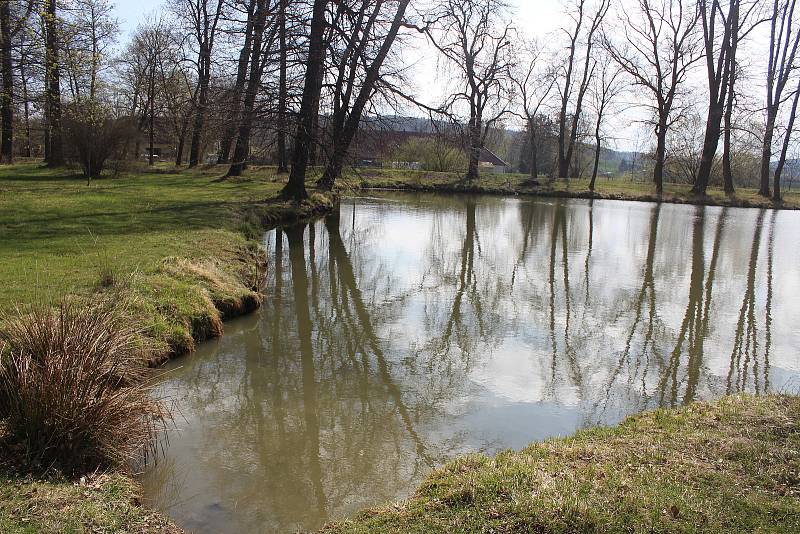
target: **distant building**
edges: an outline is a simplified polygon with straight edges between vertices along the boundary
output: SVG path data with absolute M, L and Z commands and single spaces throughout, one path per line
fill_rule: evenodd
M 503 174 L 509 172 L 510 166 L 490 150 L 484 147 L 481 151 L 479 159 L 479 166 L 481 170 L 496 174 Z

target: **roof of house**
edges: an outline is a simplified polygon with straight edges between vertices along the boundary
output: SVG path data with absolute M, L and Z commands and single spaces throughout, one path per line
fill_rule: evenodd
M 481 151 L 480 158 L 480 162 L 490 163 L 495 166 L 500 166 L 507 167 L 508 164 L 491 151 L 484 147 Z

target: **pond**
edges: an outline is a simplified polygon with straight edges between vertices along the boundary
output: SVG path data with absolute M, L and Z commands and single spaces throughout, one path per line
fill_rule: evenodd
M 185 528 L 198 532 L 289 532 L 313 529 L 364 508 L 407 497 L 429 470 L 456 455 L 472 452 L 493 453 L 598 424 L 613 424 L 628 414 L 738 392 L 797 391 L 800 386 L 800 212 L 608 201 L 556 200 L 390 193 L 343 200 L 340 212 L 312 224 L 272 231 L 264 238 L 270 259 L 263 307 L 258 313 L 227 324 L 225 337 L 202 345 L 195 354 L 170 363 L 159 392 L 173 399 L 180 411 L 162 458 L 143 475 L 147 500 Z

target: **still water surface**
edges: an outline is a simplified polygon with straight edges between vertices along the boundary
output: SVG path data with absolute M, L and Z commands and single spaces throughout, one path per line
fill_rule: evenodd
M 550 200 L 390 194 L 344 201 L 340 213 L 304 227 L 285 228 L 264 237 L 270 260 L 265 305 L 257 314 L 228 324 L 224 338 L 203 345 L 194 355 L 171 363 L 161 392 L 175 400 L 181 412 L 163 458 L 143 476 L 148 499 L 186 528 L 198 532 L 282 532 L 311 529 L 365 507 L 406 497 L 430 468 L 457 454 L 475 451 L 491 453 L 601 423 L 613 423 L 634 412 L 737 392 L 798 391 L 800 381 L 800 213 L 608 201 Z

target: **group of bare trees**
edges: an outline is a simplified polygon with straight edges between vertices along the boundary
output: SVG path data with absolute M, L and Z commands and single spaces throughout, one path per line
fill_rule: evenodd
M 670 167 L 692 168 L 693 192 L 703 196 L 714 179 L 730 194 L 734 193 L 734 160 L 743 156 L 760 160 L 760 176 L 739 176 L 740 180 L 757 179 L 761 194 L 780 201 L 782 172 L 794 139 L 795 111 L 800 80 L 797 76 L 798 16 L 792 0 L 623 0 L 610 4 L 604 0 L 572 0 L 567 12 L 563 43 L 555 48 L 555 55 L 563 61 L 542 61 L 542 51 L 527 56 L 542 64 L 538 77 L 529 75 L 533 88 L 519 88 L 521 109 L 530 110 L 530 94 L 555 82 L 558 98 L 536 103 L 539 112 L 554 115 L 558 123 L 557 158 L 552 164 L 552 175 L 564 178 L 570 176 L 571 155 L 577 138 L 597 147 L 605 140 L 601 134 L 609 109 L 613 114 L 622 106 L 645 110 L 641 121 L 652 128 L 652 180 L 660 194 Z M 691 154 L 679 153 L 678 146 L 668 146 L 674 137 L 687 137 L 679 132 L 696 126 L 691 119 L 699 114 L 704 119 L 702 140 Z M 589 111 L 584 104 L 587 91 L 594 104 Z M 751 150 L 754 140 L 761 145 L 760 155 Z M 762 50 L 764 41 L 769 41 L 769 49 Z M 766 99 L 758 97 L 764 88 Z M 766 55 L 766 64 L 758 60 Z
M 110 0 L 13 0 L 0 3 L 0 65 L 2 72 L 0 156 L 5 164 L 20 156 L 42 155 L 51 166 L 62 165 L 76 150 L 65 145 L 64 122 L 86 120 L 99 132 L 114 123 L 132 135 L 114 143 L 118 158 L 143 158 L 153 165 L 165 143 L 176 165 L 228 164 L 228 176 L 238 175 L 253 161 L 275 162 L 280 172 L 290 172 L 285 196 L 304 199 L 308 169 L 321 168 L 317 186 L 331 189 L 347 164 L 364 122 L 408 103 L 460 128 L 466 160 L 466 180 L 478 178 L 481 157 L 491 132 L 520 122 L 526 127 L 522 161 L 534 180 L 541 174 L 566 180 L 591 168 L 590 189 L 595 189 L 603 148 L 612 145 L 621 122 L 634 120 L 649 126 L 652 181 L 660 194 L 665 181 L 682 174 L 673 168 L 690 169 L 694 192 L 702 196 L 713 182 L 733 194 L 735 181 L 746 182 L 740 159 L 760 160 L 758 184 L 762 195 L 780 199 L 782 174 L 794 142 L 795 109 L 800 95 L 798 14 L 793 0 L 571 0 L 565 4 L 561 28 L 543 42 L 527 41 L 513 24 L 510 8 L 503 0 L 395 0 L 176 0 L 142 22 L 125 43 L 119 43 L 120 31 Z M 439 102 L 416 98 L 405 77 L 408 68 L 395 43 L 414 39 L 436 53 L 446 79 Z M 703 141 L 679 154 L 680 145 L 671 141 L 702 115 Z
M 675 168 L 690 169 L 694 193 L 704 196 L 711 182 L 718 181 L 728 195 L 734 193 L 734 173 L 742 181 L 758 178 L 761 195 L 781 199 L 781 177 L 793 139 L 798 78 L 798 22 L 794 2 L 787 0 L 572 0 L 566 4 L 561 30 L 548 38 L 547 46 L 527 42 L 520 46 L 518 32 L 506 22 L 510 17 L 506 6 L 495 0 L 442 3 L 425 29 L 442 55 L 457 67 L 454 78 L 461 83 L 440 109 L 451 111 L 461 107 L 471 153 L 477 152 L 485 143 L 475 126 L 486 128 L 518 118 L 526 123 L 525 162 L 534 179 L 542 171 L 554 178 L 568 179 L 579 174 L 578 151 L 592 147 L 590 188 L 594 190 L 602 147 L 614 139 L 607 132 L 619 127 L 621 108 L 631 109 L 625 117 L 649 126 L 652 181 L 660 195 L 664 182 L 682 173 Z M 692 116 L 703 115 L 702 141 L 688 154 L 670 141 L 692 126 Z M 743 176 L 734 159 L 760 158 L 760 176 Z M 540 158 L 544 143 L 553 147 L 549 159 Z M 487 57 L 493 68 L 481 70 L 481 55 Z M 491 107 L 491 117 L 482 123 L 483 106 Z M 751 150 L 754 139 L 763 146 L 760 155 Z M 766 99 L 758 98 L 761 88 L 766 88 Z M 768 32 L 769 50 L 762 49 Z M 471 164 L 466 177 L 476 176 Z M 541 131 L 549 123 L 556 127 Z M 767 55 L 766 65 L 758 60 Z

